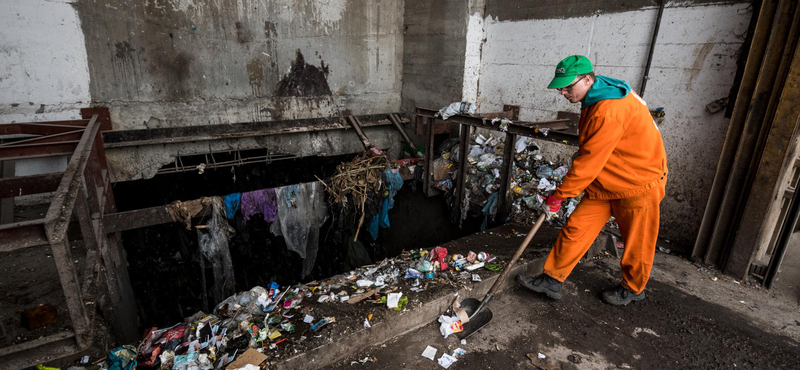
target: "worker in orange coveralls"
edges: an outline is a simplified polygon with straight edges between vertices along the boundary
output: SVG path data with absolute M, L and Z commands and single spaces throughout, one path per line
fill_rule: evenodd
M 577 197 L 583 191 L 584 196 L 562 229 L 545 263 L 544 272 L 536 277 L 519 275 L 516 279 L 519 284 L 533 291 L 545 294 L 552 299 L 560 299 L 562 284 L 589 248 L 611 216 L 616 217 L 625 245 L 624 253 L 621 261 L 622 284 L 602 293 L 602 300 L 613 305 L 622 305 L 645 298 L 644 290 L 649 278 L 654 257 L 659 226 L 660 203 L 664 196 L 667 177 L 666 155 L 661 135 L 644 101 L 633 91 L 627 82 L 595 74 L 591 63 L 585 56 L 573 55 L 562 60 L 557 66 L 554 77 L 548 87 L 556 89 L 571 103 L 582 103 L 579 127 L 579 151 L 562 183 L 546 201 L 545 207 L 551 212 L 557 212 L 565 198 Z

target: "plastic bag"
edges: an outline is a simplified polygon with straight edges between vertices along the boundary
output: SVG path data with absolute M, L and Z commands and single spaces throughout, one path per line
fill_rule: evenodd
M 274 234 L 283 236 L 288 249 L 299 254 L 303 259 L 302 277 L 309 275 L 314 266 L 319 245 L 319 234 L 320 228 L 327 218 L 327 207 L 324 197 L 324 190 L 320 182 L 310 182 L 276 189 L 278 196 L 278 216 L 272 224 L 270 229 Z
M 212 217 L 206 228 L 197 228 L 199 248 L 203 255 L 212 265 L 214 280 L 213 288 L 211 292 L 215 302 L 219 302 L 232 294 L 235 288 L 235 281 L 231 256 L 228 241 L 229 236 L 232 232 L 225 215 L 225 209 L 221 197 L 211 197 L 210 200 L 212 207 Z

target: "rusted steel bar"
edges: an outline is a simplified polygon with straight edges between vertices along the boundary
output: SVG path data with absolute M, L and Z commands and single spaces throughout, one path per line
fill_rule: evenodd
M 77 353 L 80 349 L 76 342 L 74 332 L 64 332 L 36 339 L 0 349 L 0 358 L 7 369 L 21 369 L 33 366 L 64 355 L 66 353 Z
M 456 198 L 454 204 L 455 207 L 459 216 L 459 223 L 466 215 L 463 214 L 463 208 L 464 197 L 466 193 L 466 183 L 467 161 L 470 139 L 471 127 L 467 125 L 461 125 L 461 132 L 459 142 L 459 152 L 458 171 L 455 184 Z
M 512 203 L 508 201 L 509 192 L 508 192 L 513 174 L 513 168 L 515 145 L 517 137 L 514 133 L 506 133 L 505 141 L 503 165 L 501 173 L 501 181 L 498 198 L 497 207 L 497 215 L 496 219 L 500 223 L 504 223 L 506 219 L 510 214 Z
M 203 141 L 274 135 L 347 129 L 349 128 L 340 117 L 262 122 L 240 123 L 228 125 L 209 125 L 141 130 L 124 130 L 107 132 L 103 134 L 104 148 L 113 148 L 148 145 Z M 386 126 L 391 124 L 387 114 L 356 116 L 361 124 L 362 128 Z
M 89 158 L 91 153 L 92 146 L 99 131 L 99 124 L 97 124 L 97 115 L 94 115 L 87 126 L 75 152 L 69 162 L 62 181 L 55 193 L 52 201 L 46 216 L 46 228 L 48 238 L 52 244 L 59 243 L 64 240 L 77 196 L 77 192 L 81 190 L 83 186 L 83 175 Z
M 34 220 L 0 225 L 0 252 L 8 252 L 20 249 L 49 244 L 45 230 L 45 219 Z
M 88 346 L 89 332 L 91 329 L 86 314 L 86 310 L 82 296 L 83 296 L 69 244 L 66 238 L 60 242 L 51 244 L 52 256 L 57 268 L 62 287 L 64 292 L 69 313 L 78 347 L 83 348 Z
M 351 125 L 356 132 L 360 140 L 366 148 L 364 149 L 369 149 L 373 147 L 373 146 L 368 138 L 364 133 L 360 124 L 357 119 L 353 116 L 346 117 L 347 122 Z
M 171 217 L 168 210 L 168 205 L 159 206 L 129 211 L 108 214 L 103 217 L 104 233 L 110 233 L 169 223 L 175 222 Z M 202 211 L 199 212 L 196 217 L 202 217 L 211 214 L 211 206 L 204 206 Z
M 400 118 L 394 113 L 389 114 L 390 119 L 396 128 L 400 133 L 405 142 L 409 145 L 413 154 L 417 158 L 422 158 L 422 156 L 417 149 L 415 144 L 402 126 Z
M 500 123 L 493 123 L 489 120 L 478 117 L 463 115 L 454 115 L 448 118 L 447 122 L 473 126 L 497 131 L 506 132 L 538 139 L 563 143 L 577 146 L 579 138 L 575 135 L 554 131 L 550 131 L 546 137 L 538 128 L 550 128 L 542 125 L 567 122 L 564 118 L 550 121 L 536 122 L 515 122 L 508 125 L 506 130 L 500 130 Z M 423 108 L 417 108 L 417 114 L 433 119 L 437 111 Z
M 427 196 L 432 196 L 436 193 L 433 188 L 433 182 L 432 178 L 433 174 L 432 165 L 433 167 L 434 143 L 435 136 L 434 119 L 429 117 L 428 122 L 428 132 L 425 158 L 424 189 Z
M 0 147 L 25 147 L 36 144 L 47 143 L 56 143 L 80 140 L 84 130 L 83 128 L 77 129 L 74 128 L 71 130 L 63 132 L 44 135 L 0 144 Z
M 26 195 L 51 192 L 56 190 L 63 176 L 63 172 L 57 172 L 38 175 L 13 177 L 0 179 L 0 198 L 7 198 Z
M 0 128 L 0 135 L 46 135 L 59 134 L 67 132 L 74 131 L 80 126 L 61 125 L 26 123 L 14 123 L 12 124 L 3 124 Z
M 54 143 L 48 143 L 32 144 L 25 146 L 7 146 L 0 147 L 0 160 L 7 160 L 29 158 L 45 157 L 71 154 L 75 151 L 79 140 Z

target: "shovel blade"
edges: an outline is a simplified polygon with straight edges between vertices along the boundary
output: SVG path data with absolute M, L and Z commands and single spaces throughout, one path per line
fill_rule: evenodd
M 461 301 L 460 305 L 470 317 L 469 323 L 463 324 L 463 331 L 454 334 L 460 339 L 465 339 L 481 329 L 492 320 L 493 314 L 486 306 L 474 316 L 473 315 L 480 305 L 481 301 L 474 298 L 468 298 Z

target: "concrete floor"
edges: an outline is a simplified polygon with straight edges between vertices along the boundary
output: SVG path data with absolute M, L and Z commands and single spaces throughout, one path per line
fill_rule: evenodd
M 784 297 L 797 303 L 800 304 L 800 232 L 795 232 L 789 242 L 788 247 L 782 265 L 771 290 L 772 290 L 775 296 L 780 297 Z
M 618 261 L 609 257 L 581 263 L 565 284 L 565 297 L 560 301 L 553 301 L 518 288 L 501 295 L 490 305 L 495 317 L 489 325 L 462 344 L 453 336 L 445 339 L 439 334 L 438 325 L 432 324 L 380 346 L 369 348 L 332 368 L 397 369 L 439 369 L 438 363 L 420 356 L 427 345 L 437 348 L 437 360 L 444 352 L 460 347 L 468 354 L 453 365 L 453 369 L 612 369 L 623 368 L 646 369 L 677 368 L 730 369 L 734 368 L 773 369 L 800 369 L 800 316 L 798 303 L 770 298 L 773 293 L 719 276 L 713 271 L 698 267 L 679 257 L 658 253 L 646 300 L 623 307 L 612 307 L 599 301 L 600 292 L 616 283 L 619 274 Z M 350 363 L 366 358 L 377 361 L 354 364 Z

